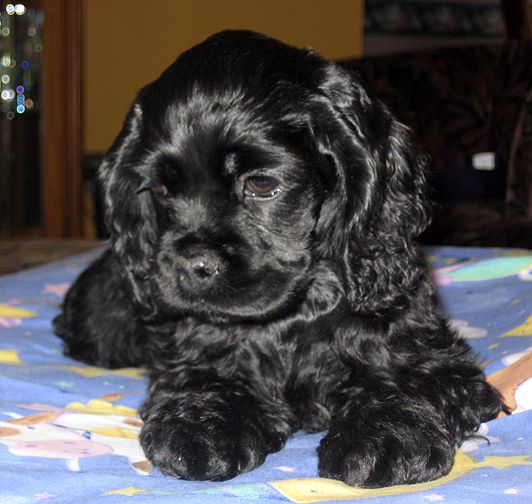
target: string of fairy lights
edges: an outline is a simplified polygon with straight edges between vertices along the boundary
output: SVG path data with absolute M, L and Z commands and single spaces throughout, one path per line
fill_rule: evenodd
M 22 3 L 12 3 L 4 4 L 0 1 L 0 113 L 7 119 L 13 119 L 19 115 L 38 108 L 38 77 L 43 47 L 42 40 L 42 31 L 43 15 L 41 10 L 28 8 Z

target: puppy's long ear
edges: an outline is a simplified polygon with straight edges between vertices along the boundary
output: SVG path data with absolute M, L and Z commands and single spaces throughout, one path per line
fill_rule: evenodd
M 328 227 L 329 241 L 333 239 L 333 249 L 343 255 L 346 290 L 349 301 L 354 312 L 365 314 L 377 314 L 404 307 L 426 276 L 425 264 L 421 253 L 413 240 L 429 225 L 426 172 L 428 157 L 415 147 L 415 142 L 409 129 L 394 119 L 390 112 L 381 102 L 371 99 L 350 73 L 332 63 L 325 71 L 321 91 L 324 96 L 330 122 L 321 136 L 320 150 L 331 157 L 335 166 L 338 181 L 336 191 L 342 206 L 333 211 L 340 226 L 326 220 L 331 211 L 324 212 L 324 225 Z
M 142 156 L 142 146 L 140 140 L 140 130 L 142 122 L 142 111 L 140 105 L 134 104 L 127 116 L 121 131 L 100 165 L 98 175 L 102 190 L 105 208 L 105 222 L 111 237 L 114 256 L 125 269 L 135 299 L 144 316 L 150 316 L 153 312 L 148 279 L 157 229 L 156 214 L 148 191 L 139 191 L 142 186 L 141 176 L 134 170 Z

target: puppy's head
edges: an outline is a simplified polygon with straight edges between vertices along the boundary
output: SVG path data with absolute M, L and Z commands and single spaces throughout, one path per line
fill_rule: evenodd
M 108 223 L 116 256 L 124 266 L 137 301 L 150 315 L 158 311 L 191 314 L 227 319 L 265 319 L 292 311 L 305 300 L 319 270 L 337 278 L 353 311 L 377 313 L 398 305 L 419 276 L 418 256 L 410 240 L 426 226 L 423 162 L 412 150 L 408 130 L 394 120 L 381 104 L 370 100 L 353 76 L 309 50 L 300 50 L 251 32 L 229 31 L 214 36 L 180 56 L 161 77 L 141 91 L 129 113 L 122 130 L 99 169 L 104 190 Z

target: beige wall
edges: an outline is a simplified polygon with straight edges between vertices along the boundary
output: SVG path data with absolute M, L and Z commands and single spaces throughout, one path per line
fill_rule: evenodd
M 294 45 L 315 48 L 327 59 L 344 58 L 362 54 L 363 40 L 363 0 L 85 0 L 85 8 L 84 127 L 84 150 L 88 153 L 107 150 L 120 128 L 124 117 L 139 88 L 156 77 L 184 50 L 218 31 L 229 28 L 245 28 L 262 32 Z

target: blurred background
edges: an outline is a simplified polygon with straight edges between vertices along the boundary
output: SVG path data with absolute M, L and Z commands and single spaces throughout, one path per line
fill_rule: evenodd
M 96 166 L 118 132 L 125 115 L 139 88 L 159 75 L 182 51 L 225 28 L 254 29 L 300 47 L 311 46 L 323 55 L 359 72 L 372 93 L 387 103 L 401 120 L 413 127 L 433 158 L 431 180 L 438 205 L 434 224 L 422 240 L 435 244 L 517 246 L 532 247 L 531 86 L 531 0 L 223 0 L 26 0 L 20 3 L 0 1 L 0 258 L 8 271 L 94 246 L 105 236 L 98 193 L 94 183 Z

